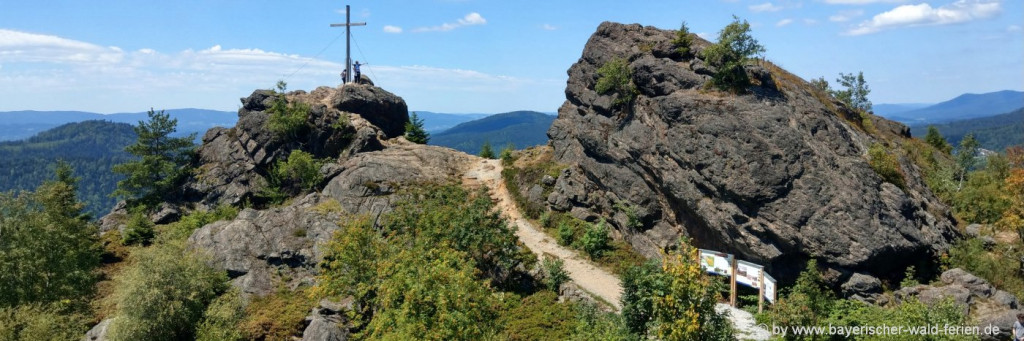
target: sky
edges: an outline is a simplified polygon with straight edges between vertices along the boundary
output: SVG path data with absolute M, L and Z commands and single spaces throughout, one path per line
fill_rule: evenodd
M 292 91 L 339 85 L 345 57 L 344 28 L 329 27 L 345 21 L 345 4 L 351 5 L 352 22 L 367 22 L 366 26 L 352 28 L 352 58 L 366 64 L 363 71 L 379 86 L 404 98 L 411 110 L 457 113 L 496 113 L 520 110 L 555 112 L 563 102 L 568 68 L 580 58 L 586 41 L 602 21 L 634 23 L 676 30 L 684 20 L 692 32 L 712 41 L 734 15 L 750 22 L 753 36 L 768 49 L 764 57 L 806 79 L 822 76 L 834 83 L 839 73 L 864 72 L 874 103 L 937 103 L 961 94 L 1024 89 L 1024 0 L 599 0 L 577 1 L 398 0 L 304 1 L 224 0 L 213 1 L 63 0 L 44 1 L 0 0 L 0 110 L 76 110 L 105 113 L 145 111 L 149 109 L 198 108 L 233 111 L 240 107 L 239 99 L 284 79 Z

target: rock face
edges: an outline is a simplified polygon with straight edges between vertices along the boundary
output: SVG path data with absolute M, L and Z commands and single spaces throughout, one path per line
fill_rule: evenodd
M 234 220 L 211 223 L 195 231 L 188 240 L 188 245 L 209 255 L 214 266 L 226 270 L 234 285 L 246 294 L 264 295 L 273 291 L 276 283 L 280 281 L 291 287 L 313 283 L 317 265 L 323 258 L 321 248 L 339 228 L 336 223 L 340 218 L 341 211 L 334 212 L 315 209 L 326 200 L 317 194 L 310 194 L 289 206 L 259 211 L 251 209 L 242 210 Z
M 704 89 L 715 69 L 698 58 L 679 56 L 670 42 L 676 33 L 650 27 L 603 23 L 589 40 L 579 61 L 570 68 L 565 102 L 548 133 L 556 162 L 572 166 L 559 177 L 547 201 L 553 209 L 570 212 L 581 219 L 594 220 L 600 215 L 613 216 L 619 233 L 637 250 L 650 257 L 658 257 L 660 251 L 687 234 L 701 247 L 736 253 L 742 259 L 767 265 L 770 274 L 785 282 L 794 279 L 806 260 L 813 257 L 832 270 L 830 278 L 838 286 L 855 273 L 887 278 L 916 262 L 926 262 L 935 252 L 944 250 L 957 235 L 947 210 L 924 186 L 916 169 L 905 159 L 900 160 L 907 184 L 905 191 L 883 180 L 867 165 L 867 148 L 873 143 L 888 143 L 881 136 L 895 140 L 906 138 L 905 126 L 874 117 L 872 133 L 850 119 L 858 116 L 837 102 L 815 91 L 804 80 L 766 63 L 747 67 L 753 84 L 746 94 L 734 95 Z M 638 95 L 634 101 L 618 108 L 613 104 L 616 94 L 597 94 L 598 68 L 614 58 L 626 58 Z M 614 207 L 618 204 L 634 205 L 644 226 L 640 229 L 625 229 L 625 215 Z M 708 43 L 697 37 L 692 48 L 698 56 Z M 873 282 L 860 278 L 857 285 Z

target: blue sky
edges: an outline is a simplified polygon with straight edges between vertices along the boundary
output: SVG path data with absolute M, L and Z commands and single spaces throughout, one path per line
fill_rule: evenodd
M 637 23 L 675 30 L 684 19 L 692 30 L 711 41 L 734 14 L 752 23 L 752 34 L 767 48 L 766 57 L 806 79 L 823 76 L 833 82 L 838 73 L 863 71 L 872 91 L 870 98 L 875 103 L 936 103 L 960 94 L 1024 88 L 1024 0 L 735 0 L 615 1 L 351 0 L 353 21 L 367 21 L 367 26 L 353 28 L 353 59 L 370 63 L 364 70 L 378 85 L 405 98 L 411 110 L 464 113 L 496 113 L 523 109 L 553 112 L 563 103 L 567 68 L 580 57 L 585 42 L 602 21 Z M 320 85 L 337 86 L 344 59 L 344 28 L 330 28 L 328 24 L 344 22 L 344 1 L 191 1 L 0 1 L 0 110 L 80 110 L 107 113 L 190 107 L 235 111 L 241 98 L 258 88 L 269 88 L 279 79 L 287 80 L 290 89 L 310 90 Z

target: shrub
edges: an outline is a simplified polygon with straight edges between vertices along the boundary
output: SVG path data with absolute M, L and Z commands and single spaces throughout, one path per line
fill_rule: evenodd
M 868 152 L 869 156 L 869 166 L 886 182 L 891 183 L 904 190 L 906 186 L 901 167 L 895 155 L 891 154 L 880 143 L 876 143 L 871 145 Z
M 680 28 L 676 33 L 676 37 L 671 41 L 676 53 L 685 58 L 691 55 L 691 47 L 693 38 L 685 21 L 683 21 Z
M 557 240 L 559 244 L 565 246 L 569 246 L 574 243 L 575 239 L 576 232 L 572 225 L 564 221 L 563 221 L 558 224 L 557 235 Z
M 856 76 L 851 73 L 847 74 L 840 73 L 840 77 L 836 81 L 846 89 L 832 91 L 833 96 L 851 108 L 860 112 L 865 113 L 870 112 L 872 108 L 872 104 L 866 96 L 871 92 L 863 76 L 863 72 L 859 72 Z
M 424 128 L 424 123 L 422 119 L 418 118 L 417 114 L 413 112 L 408 121 L 404 127 L 406 139 L 414 143 L 423 144 L 427 144 L 430 138 L 429 133 L 426 132 Z
M 159 232 L 158 242 L 168 242 L 172 240 L 184 240 L 191 236 L 194 231 L 206 225 L 217 221 L 234 219 L 238 213 L 238 209 L 232 206 L 223 203 L 212 210 L 202 211 L 194 211 L 184 216 L 176 222 L 166 226 Z
M 132 264 L 117 277 L 113 297 L 116 304 L 116 319 L 111 323 L 108 336 L 112 340 L 171 340 L 191 338 L 208 304 L 225 288 L 226 273 L 209 268 L 205 260 L 176 244 L 157 244 L 153 247 L 136 250 L 132 256 Z
M 488 159 L 494 159 L 495 155 L 492 147 L 489 141 L 485 141 L 481 148 L 481 150 L 478 155 L 480 157 Z
M 282 288 L 270 295 L 253 299 L 245 309 L 246 313 L 239 326 L 241 333 L 248 340 L 289 340 L 292 336 L 301 334 L 304 319 L 315 305 L 315 301 L 308 295 L 306 290 L 299 290 L 293 291 Z
M 934 125 L 929 125 L 925 138 L 925 141 L 930 145 L 943 152 L 943 153 L 950 154 L 952 150 L 952 146 L 945 139 Z
M 577 316 L 573 304 L 562 303 L 558 302 L 558 295 L 552 291 L 542 290 L 521 299 L 513 294 L 507 294 L 506 305 L 502 311 L 498 323 L 505 329 L 498 335 L 511 341 L 524 341 L 565 340 L 569 338 L 578 322 Z
M 641 265 L 628 268 L 622 278 L 623 287 L 622 302 L 622 315 L 627 328 L 636 335 L 646 335 L 653 316 L 653 301 L 656 296 L 668 291 L 668 285 L 671 280 L 662 270 L 658 261 L 650 261 Z
M 128 245 L 138 244 L 145 245 L 149 244 L 154 236 L 154 225 L 147 215 L 140 210 L 130 214 L 123 233 L 122 236 L 122 240 L 123 244 Z
M 777 325 L 789 327 L 800 326 L 818 326 L 828 317 L 834 300 L 831 291 L 827 289 L 818 269 L 816 260 L 812 259 L 807 263 L 807 267 L 799 276 L 795 284 L 786 296 L 779 299 L 767 313 L 767 318 Z
M 596 224 L 590 224 L 584 234 L 580 241 L 583 250 L 593 259 L 597 258 L 604 254 L 604 252 L 608 250 L 610 241 L 609 230 L 605 225 L 603 220 Z
M 667 255 L 663 259 L 662 270 L 669 279 L 665 292 L 655 294 L 652 300 L 652 317 L 656 334 L 661 340 L 734 340 L 733 331 L 728 320 L 713 309 L 720 296 L 719 293 L 721 284 L 705 273 L 698 261 L 698 250 L 690 245 L 685 240 L 681 243 L 679 252 Z
M 47 305 L 35 303 L 30 303 L 17 306 L 0 308 L 0 340 L 77 340 L 82 338 L 88 327 L 88 320 L 80 314 L 70 313 L 56 305 Z
M 203 320 L 199 325 L 196 332 L 196 341 L 241 341 L 246 340 L 238 326 L 245 316 L 245 312 L 241 296 L 236 289 L 231 289 L 226 292 L 212 301 L 204 313 Z
M 307 121 L 310 108 L 308 104 L 302 102 L 294 103 L 289 103 L 286 98 L 284 93 L 287 89 L 285 81 L 279 81 L 276 86 L 278 92 L 271 107 L 268 111 L 270 115 L 267 122 L 268 129 L 272 131 L 278 139 L 293 139 L 301 135 L 304 131 L 308 129 Z
M 568 340 L 577 341 L 592 341 L 596 340 L 611 341 L 641 340 L 635 335 L 631 334 L 622 317 L 618 314 L 601 312 L 593 304 L 579 304 L 577 322 L 572 335 Z
M 615 58 L 602 65 L 598 70 L 599 78 L 594 89 L 600 94 L 615 93 L 617 96 L 613 103 L 616 107 L 631 103 L 638 94 L 636 87 L 632 80 L 632 72 L 629 68 L 628 61 L 623 58 Z
M 546 256 L 542 263 L 545 275 L 544 282 L 545 286 L 550 290 L 557 293 L 560 289 L 561 285 L 569 280 L 569 274 L 564 268 L 564 261 L 556 257 Z
M 513 153 L 515 150 L 515 145 L 510 141 L 501 151 L 499 157 L 501 160 L 503 166 L 510 166 L 514 163 Z
M 290 185 L 306 191 L 311 190 L 322 181 L 322 176 L 320 173 L 320 169 L 323 163 L 314 159 L 312 154 L 299 150 L 293 150 L 285 161 L 279 161 L 274 170 L 277 179 L 284 185 Z
M 723 90 L 731 90 L 738 93 L 751 84 L 744 68 L 749 59 L 757 54 L 765 52 L 765 48 L 749 34 L 750 26 L 746 20 L 740 21 L 738 17 L 733 16 L 733 21 L 719 32 L 718 42 L 708 47 L 703 50 L 703 57 L 706 62 L 717 68 L 712 80 L 712 84 Z

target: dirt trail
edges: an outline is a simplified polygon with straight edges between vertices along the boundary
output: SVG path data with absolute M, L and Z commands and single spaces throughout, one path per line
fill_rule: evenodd
M 585 290 L 612 304 L 616 311 L 621 310 L 621 300 L 622 289 L 621 282 L 614 274 L 597 267 L 575 251 L 558 245 L 554 240 L 523 217 L 514 202 L 501 176 L 502 167 L 499 160 L 479 159 L 473 162 L 463 178 L 463 183 L 469 186 L 487 186 L 503 216 L 517 225 L 516 235 L 529 249 L 540 257 L 547 253 L 563 260 L 565 269 L 574 283 Z M 737 332 L 737 337 L 741 340 L 768 340 L 770 336 L 768 331 L 756 325 L 751 314 L 723 303 L 715 307 L 720 313 L 728 310 L 730 319 Z
M 583 289 L 597 296 L 613 305 L 616 310 L 621 310 L 620 300 L 622 291 L 620 280 L 613 274 L 597 267 L 574 251 L 558 245 L 554 240 L 523 217 L 516 206 L 501 177 L 502 167 L 499 160 L 491 160 L 481 159 L 472 165 L 470 170 L 464 175 L 464 183 L 472 186 L 480 184 L 487 186 L 503 215 L 517 225 L 516 235 L 529 249 L 540 257 L 547 253 L 563 260 L 565 269 L 574 283 Z

